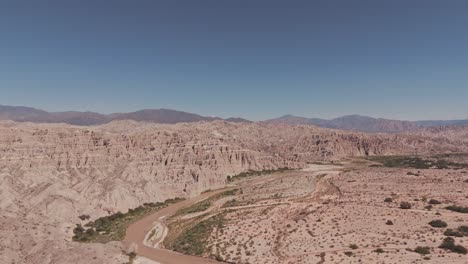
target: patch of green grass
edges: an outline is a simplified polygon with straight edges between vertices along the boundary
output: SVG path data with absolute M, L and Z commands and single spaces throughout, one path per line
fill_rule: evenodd
M 243 172 L 236 175 L 230 176 L 232 175 L 227 176 L 227 181 L 230 182 L 244 178 L 252 176 L 257 176 L 275 173 L 288 171 L 289 170 L 293 170 L 287 167 L 277 169 L 273 170 L 252 171 Z
M 231 199 L 233 200 L 230 200 L 226 202 L 222 205 L 222 208 L 232 207 L 237 206 L 239 206 L 240 203 L 235 199 Z
M 438 169 L 459 168 L 468 168 L 468 164 L 457 163 L 446 160 L 442 158 L 448 156 L 442 156 L 436 155 L 430 158 L 424 158 L 416 156 L 381 156 L 367 157 L 368 160 L 380 163 L 384 166 L 393 168 L 400 167 L 420 169 L 428 169 L 433 167 Z
M 106 243 L 110 241 L 121 241 L 125 236 L 126 229 L 130 223 L 148 214 L 156 211 L 169 205 L 170 204 L 184 200 L 180 198 L 176 198 L 174 199 L 169 199 L 164 202 L 152 203 L 146 203 L 134 209 L 129 209 L 127 213 L 118 212 L 111 215 L 99 218 L 94 221 L 89 222 L 83 226 L 81 224 L 77 224 L 73 231 L 74 232 L 73 241 L 82 242 L 90 242 Z
M 189 214 L 193 213 L 206 211 L 212 205 L 212 201 L 209 199 L 208 199 L 197 203 L 187 208 L 184 208 L 178 211 L 176 215 L 182 215 Z
M 208 198 L 193 205 L 192 206 L 180 209 L 172 218 L 177 216 L 206 211 L 207 210 L 212 206 L 213 202 L 223 197 L 236 195 L 239 190 L 240 189 L 233 189 L 231 190 L 227 190 L 223 192 Z
M 215 228 L 222 229 L 224 225 L 225 221 L 224 215 L 220 214 L 209 218 L 198 223 L 189 228 L 183 232 L 178 236 L 168 245 L 167 245 L 169 249 L 185 254 L 201 256 L 208 251 L 207 244 L 212 231 Z

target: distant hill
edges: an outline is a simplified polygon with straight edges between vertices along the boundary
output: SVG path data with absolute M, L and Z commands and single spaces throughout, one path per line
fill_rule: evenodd
M 186 122 L 196 122 L 203 121 L 224 120 L 230 122 L 250 122 L 249 120 L 238 118 L 232 118 L 224 119 L 217 117 L 208 117 L 186 112 L 167 109 L 148 109 L 127 113 L 103 114 L 92 112 L 79 112 L 75 111 L 63 112 L 49 112 L 29 107 L 15 106 L 6 106 L 0 105 L 0 120 L 11 120 L 21 122 L 46 123 L 63 123 L 83 126 L 104 124 L 116 120 L 128 120 L 152 122 L 157 123 L 172 124 Z
M 294 125 L 302 124 L 305 125 L 313 125 L 321 127 L 338 129 L 360 131 L 374 133 L 395 133 L 414 130 L 419 128 L 440 126 L 457 125 L 464 125 L 468 124 L 468 120 L 438 120 L 416 121 L 407 121 L 395 120 L 356 115 L 349 115 L 333 119 L 306 118 L 290 115 L 286 115 L 278 118 L 268 120 L 265 122 L 274 123 L 282 123 Z

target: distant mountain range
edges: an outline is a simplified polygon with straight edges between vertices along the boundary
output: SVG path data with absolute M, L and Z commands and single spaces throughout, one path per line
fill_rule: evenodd
M 223 119 L 219 117 L 208 117 L 186 112 L 167 109 L 149 109 L 126 113 L 103 114 L 92 112 L 79 112 L 75 111 L 59 112 L 49 112 L 35 108 L 18 106 L 6 106 L 0 105 L 0 120 L 11 120 L 21 122 L 46 123 L 64 123 L 83 126 L 104 124 L 116 120 L 128 120 L 152 122 L 157 123 L 172 124 L 186 122 L 192 122 L 222 120 L 230 122 L 252 122 L 239 117 Z M 464 120 L 437 120 L 415 121 L 407 121 L 395 120 L 356 115 L 349 115 L 333 119 L 307 118 L 290 115 L 286 115 L 281 117 L 264 121 L 268 123 L 281 123 L 293 125 L 313 125 L 321 127 L 365 132 L 376 133 L 380 132 L 385 133 L 395 133 L 414 130 L 419 128 L 454 125 L 468 125 L 468 119 Z
M 421 128 L 438 126 L 461 125 L 468 125 L 468 119 L 464 120 L 437 120 L 415 121 L 407 121 L 395 120 L 356 115 L 349 115 L 333 119 L 306 118 L 290 115 L 286 115 L 281 117 L 264 121 L 271 123 L 281 123 L 295 125 L 313 125 L 321 127 L 365 132 L 376 133 L 395 133 L 413 130 Z
M 46 123 L 63 123 L 83 126 L 104 124 L 116 120 L 129 120 L 153 122 L 157 123 L 172 124 L 186 122 L 193 122 L 206 121 L 223 120 L 231 122 L 252 122 L 242 118 L 232 118 L 224 119 L 217 117 L 210 117 L 179 111 L 167 109 L 149 109 L 126 113 L 116 113 L 107 115 L 93 112 L 78 112 L 74 111 L 60 112 L 49 112 L 29 107 L 15 106 L 6 106 L 0 105 L 0 120 L 11 120 L 21 122 Z

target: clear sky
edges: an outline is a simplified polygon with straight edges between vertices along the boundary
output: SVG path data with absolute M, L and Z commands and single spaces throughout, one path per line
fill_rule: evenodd
M 346 114 L 358 114 L 410 120 L 468 118 L 468 0 L 319 0 L 276 0 L 106 0 L 53 1 L 49 0 L 2 0 L 0 4 L 0 104 L 32 106 L 52 111 L 65 110 L 91 110 L 105 113 L 131 111 L 146 108 L 168 108 L 224 117 L 240 116 L 256 120 L 290 114 L 311 117 L 334 117 Z

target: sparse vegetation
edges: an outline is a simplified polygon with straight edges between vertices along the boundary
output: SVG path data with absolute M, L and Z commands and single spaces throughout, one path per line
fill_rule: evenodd
M 400 208 L 403 209 L 411 209 L 412 205 L 408 202 L 401 202 L 400 204 Z
M 228 190 L 221 193 L 208 198 L 193 205 L 189 207 L 179 210 L 173 217 L 188 214 L 200 212 L 204 212 L 212 206 L 213 202 L 223 197 L 228 196 L 232 196 L 236 194 L 239 190 L 237 189 L 231 189 L 233 190 Z
M 376 248 L 378 249 L 375 250 L 373 251 L 380 254 L 386 252 L 381 248 Z
M 359 247 L 355 244 L 351 244 L 349 247 L 354 250 L 358 249 Z
M 430 254 L 430 249 L 429 247 L 425 247 L 419 246 L 415 248 L 414 252 L 419 253 L 417 254 L 425 255 Z
M 77 217 L 83 221 L 91 219 L 90 218 L 90 216 L 88 215 L 82 214 L 84 215 L 79 215 L 81 216 Z
M 449 157 L 447 156 L 437 155 L 430 158 L 425 158 L 414 156 L 383 156 L 367 157 L 368 160 L 381 163 L 383 166 L 392 168 L 401 167 L 420 169 L 424 169 L 435 168 L 439 169 L 458 168 L 468 168 L 468 164 L 462 164 L 448 161 L 442 158 Z M 412 173 L 410 175 L 417 175 Z
M 111 215 L 99 218 L 94 221 L 89 222 L 83 226 L 80 223 L 73 229 L 74 235 L 72 239 L 79 242 L 91 242 L 106 243 L 110 241 L 119 241 L 124 238 L 126 229 L 129 223 L 140 218 L 145 215 L 177 202 L 184 200 L 179 198 L 166 200 L 165 202 L 151 203 L 146 203 L 134 209 L 129 209 L 127 213 L 118 212 Z
M 187 208 L 182 209 L 176 214 L 178 215 L 189 214 L 193 213 L 206 211 L 212 205 L 212 201 L 211 199 L 207 199 L 199 202 Z
M 448 226 L 446 222 L 441 220 L 431 220 L 433 221 L 429 222 L 429 225 L 436 228 L 444 228 Z
M 224 208 L 238 206 L 240 203 L 235 199 L 231 199 L 233 200 L 230 200 L 226 202 L 221 206 Z
M 177 237 L 168 245 L 170 249 L 184 254 L 195 255 L 202 256 L 207 250 L 207 242 L 211 233 L 213 228 L 217 228 L 222 229 L 225 221 L 224 215 L 216 215 L 198 223 L 186 230 Z
M 443 241 L 439 248 L 449 250 L 449 251 L 461 254 L 467 254 L 468 252 L 468 250 L 464 247 L 461 245 L 457 245 L 455 244 L 455 240 L 451 237 L 446 237 Z
M 468 207 L 465 207 L 452 205 L 451 206 L 447 206 L 445 209 L 461 213 L 468 213 Z
M 463 234 L 461 232 L 451 229 L 447 229 L 444 233 L 445 236 L 461 237 L 463 237 Z
M 447 229 L 444 233 L 444 235 L 448 236 L 457 237 L 461 237 L 468 236 L 468 226 L 460 226 L 455 230 L 451 229 Z
M 436 205 L 441 204 L 441 202 L 435 199 L 430 199 L 428 203 L 432 205 Z
M 227 176 L 227 181 L 230 182 L 241 179 L 246 177 L 253 176 L 257 176 L 274 173 L 280 172 L 284 172 L 290 170 L 292 170 L 291 169 L 287 167 L 277 169 L 273 170 L 249 171 L 240 173 L 236 175 L 230 176 L 232 175 Z
M 384 201 L 385 203 L 389 203 L 393 202 L 393 199 L 389 197 L 385 198 Z

